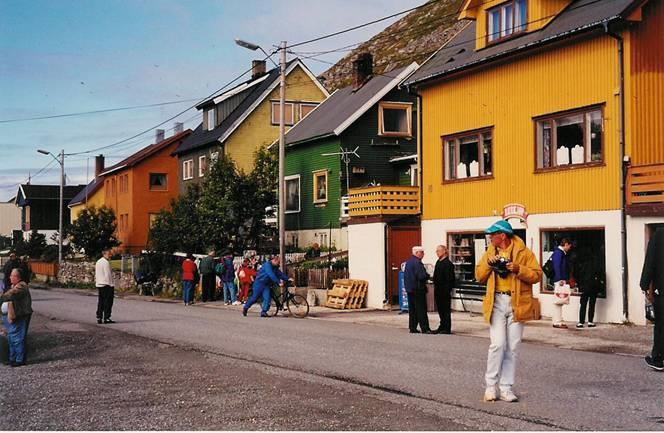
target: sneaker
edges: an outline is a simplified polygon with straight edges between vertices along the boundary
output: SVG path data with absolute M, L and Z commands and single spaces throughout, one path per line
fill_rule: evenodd
M 576 328 L 583 328 L 584 326 L 584 324 L 582 323 L 577 323 L 576 326 Z M 590 323 L 589 326 L 590 328 Z
M 115 321 L 109 318 L 110 319 L 105 319 L 104 322 L 104 324 L 111 324 L 116 323 Z
M 242 313 L 242 315 L 246 317 L 247 315 L 247 309 L 245 308 L 243 308 Z
M 260 316 L 261 317 L 265 318 L 269 317 L 267 313 L 261 313 Z
M 658 371 L 664 371 L 664 362 L 661 360 L 656 360 L 650 356 L 646 356 L 645 359 L 646 364 L 651 368 Z
M 588 322 L 588 327 L 591 328 L 597 327 L 595 326 L 597 325 L 592 322 Z
M 236 301 L 231 304 L 233 305 L 241 305 L 241 303 L 242 302 Z
M 100 324 L 102 324 L 102 319 L 97 319 L 97 323 Z
M 501 401 L 510 402 L 518 402 L 518 397 L 511 391 L 513 390 L 501 390 L 500 395 L 500 399 Z
M 485 402 L 489 402 L 496 401 L 497 399 L 496 391 L 495 387 L 487 387 L 485 391 L 483 399 Z

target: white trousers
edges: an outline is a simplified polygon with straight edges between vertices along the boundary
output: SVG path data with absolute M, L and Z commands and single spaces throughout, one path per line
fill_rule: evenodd
M 496 294 L 495 295 L 490 327 L 490 342 L 485 379 L 487 387 L 494 387 L 498 384 L 502 392 L 510 390 L 515 380 L 517 353 L 523 335 L 523 323 L 513 321 L 513 314 L 510 296 Z
M 562 312 L 563 305 L 552 304 L 552 323 L 555 325 L 559 325 L 563 323 Z

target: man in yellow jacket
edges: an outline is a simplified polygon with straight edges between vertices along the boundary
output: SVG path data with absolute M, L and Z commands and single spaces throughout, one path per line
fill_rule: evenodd
M 494 401 L 498 399 L 509 402 L 515 402 L 519 400 L 512 390 L 515 378 L 517 351 L 523 335 L 523 322 L 534 319 L 532 296 L 532 285 L 541 282 L 542 270 L 534 255 L 520 238 L 515 235 L 509 223 L 501 219 L 484 231 L 490 236 L 490 245 L 476 267 L 475 274 L 477 281 L 488 285 L 483 303 L 484 319 L 490 323 L 490 341 L 485 379 L 486 385 L 484 401 Z M 496 390 L 497 384 L 501 392 L 498 397 Z

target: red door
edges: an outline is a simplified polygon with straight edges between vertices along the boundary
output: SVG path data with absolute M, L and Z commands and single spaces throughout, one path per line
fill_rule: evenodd
M 421 230 L 419 226 L 387 227 L 387 262 L 388 288 L 387 299 L 391 305 L 398 305 L 399 301 L 399 297 L 398 276 L 401 269 L 401 264 L 407 260 L 412 254 L 412 247 L 421 244 Z

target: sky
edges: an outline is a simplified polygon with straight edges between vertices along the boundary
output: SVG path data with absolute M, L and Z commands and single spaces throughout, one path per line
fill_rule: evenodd
M 209 96 L 250 67 L 251 60 L 262 58 L 260 54 L 237 46 L 232 40 L 239 38 L 256 43 L 269 51 L 282 40 L 294 43 L 311 39 L 420 5 L 423 0 L 51 0 L 1 0 L 0 5 L 0 201 L 6 201 L 15 195 L 19 185 L 50 163 L 52 164 L 31 180 L 33 184 L 58 184 L 59 166 L 50 156 L 37 153 L 37 149 L 45 149 L 57 155 L 63 148 L 66 154 L 86 151 L 118 142 L 150 128 L 195 104 L 194 100 Z M 104 153 L 107 167 L 154 141 L 154 129 L 138 138 L 100 152 L 65 157 L 67 184 L 86 184 L 94 172 L 94 154 Z M 366 40 L 399 18 L 395 18 L 353 32 L 292 49 L 306 54 L 339 48 Z M 21 120 L 27 118 L 175 102 L 169 105 L 42 120 Z M 172 135 L 173 121 L 185 122 L 185 128 L 195 128 L 200 121 L 200 114 L 193 108 L 160 128 L 167 129 L 166 137 Z M 309 59 L 304 61 L 316 75 L 331 65 Z M 337 52 L 316 57 L 325 62 L 335 62 L 347 52 Z

